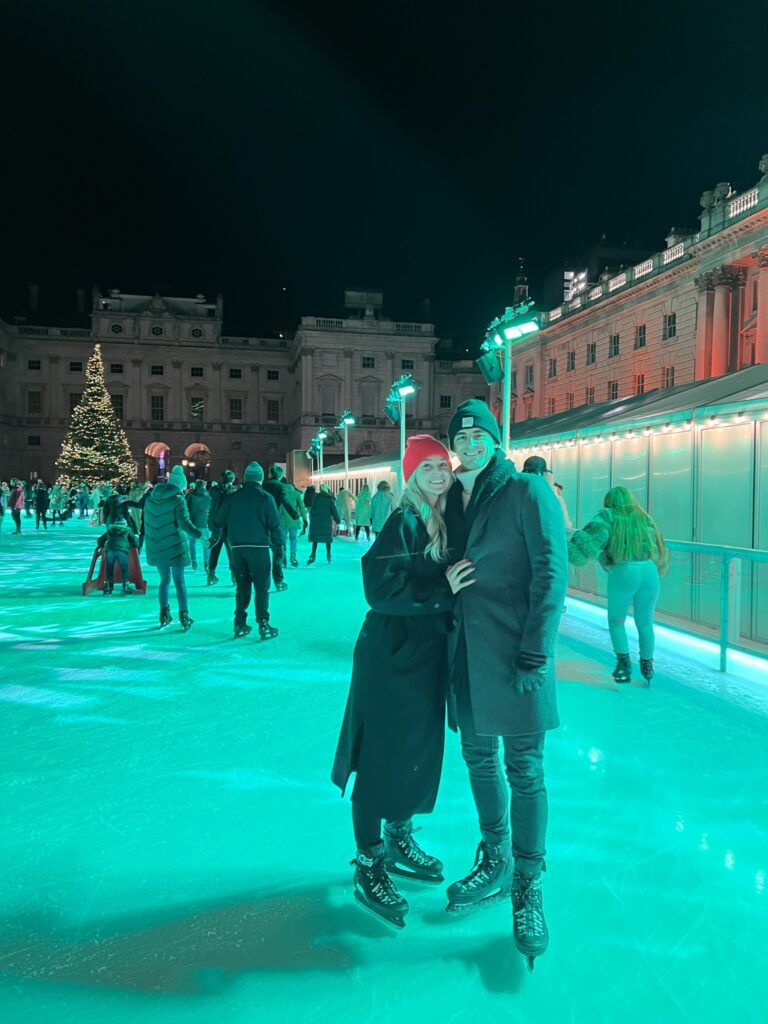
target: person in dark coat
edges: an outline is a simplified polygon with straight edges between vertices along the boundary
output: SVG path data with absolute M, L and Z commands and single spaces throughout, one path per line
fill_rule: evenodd
M 191 522 L 201 531 L 201 545 L 204 569 L 207 575 L 209 567 L 209 549 L 208 541 L 210 534 L 208 523 L 211 504 L 211 497 L 208 492 L 204 480 L 198 478 L 186 496 L 186 500 Z M 194 536 L 190 542 L 191 566 L 193 571 L 197 569 L 197 544 Z
M 544 733 L 559 724 L 555 692 L 554 649 L 567 586 L 566 538 L 562 513 L 551 486 L 539 475 L 519 474 L 501 451 L 499 427 L 485 402 L 473 399 L 460 404 L 449 424 L 449 441 L 461 464 L 446 503 L 449 542 L 454 555 L 461 555 L 476 584 L 461 591 L 456 602 L 456 628 L 449 638 L 453 698 L 482 837 L 471 873 L 448 888 L 449 911 L 512 895 L 515 941 L 530 962 L 546 949 L 548 939 L 541 900 L 541 872 L 544 867 L 547 807 L 543 770 Z M 499 739 L 504 745 L 504 768 L 499 761 Z M 511 786 L 511 806 L 507 798 L 504 771 Z
M 309 529 L 308 540 L 312 544 L 311 553 L 306 565 L 314 564 L 316 558 L 317 547 L 320 542 L 326 546 L 327 562 L 331 564 L 331 546 L 333 538 L 333 523 L 340 524 L 340 518 L 335 501 L 327 485 L 323 484 L 316 494 L 309 510 Z
M 255 592 L 256 616 L 261 639 L 265 640 L 278 636 L 278 630 L 269 623 L 270 548 L 278 567 L 276 587 L 281 590 L 287 589 L 282 573 L 283 546 L 281 526 L 274 498 L 262 488 L 264 474 L 261 465 L 252 461 L 245 469 L 243 487 L 227 496 L 214 513 L 212 523 L 212 545 L 223 530 L 227 531 L 231 562 L 237 585 L 234 630 L 235 638 L 247 635 L 252 629 L 246 624 L 252 584 Z
M 441 880 L 442 863 L 424 852 L 413 839 L 413 814 L 432 812 L 437 795 L 443 758 L 446 687 L 446 635 L 451 621 L 452 585 L 446 575 L 448 556 L 443 510 L 452 477 L 448 451 L 431 436 L 410 437 L 403 464 L 406 486 L 400 507 L 391 513 L 377 539 L 361 560 L 365 597 L 370 607 L 354 649 L 352 679 L 331 777 L 344 793 L 352 772 L 357 774 L 352 795 L 352 815 L 356 845 L 355 896 L 362 904 L 401 928 L 409 906 L 394 886 L 389 871 L 435 881 Z M 382 820 L 387 821 L 382 840 Z
M 44 483 L 40 482 L 35 490 L 34 499 L 34 503 L 36 523 L 36 529 L 40 530 L 40 523 L 42 522 L 44 529 L 47 530 L 47 513 L 50 506 L 50 497 L 49 492 Z
M 282 512 L 286 504 L 287 486 L 283 479 L 284 471 L 280 465 L 274 465 L 270 471 L 270 477 L 263 484 L 264 491 L 272 496 L 275 502 L 279 517 L 282 522 Z M 278 589 L 284 589 L 277 584 L 283 581 L 284 556 L 280 566 L 273 556 L 272 562 L 273 578 L 275 584 Z M 284 553 L 286 548 L 284 536 L 282 548 Z
M 213 530 L 213 520 L 225 498 L 236 491 L 235 473 L 231 470 L 227 470 L 222 474 L 220 483 L 213 491 L 211 497 L 211 504 L 209 512 L 209 525 Z M 217 541 L 211 544 L 209 554 L 207 582 L 209 586 L 218 582 L 216 571 L 222 547 L 226 548 L 231 570 L 232 566 L 227 537 L 226 528 L 219 533 Z
M 182 465 L 176 465 L 172 470 L 166 482 L 156 484 L 149 493 L 144 506 L 145 554 L 147 563 L 157 567 L 160 576 L 159 599 L 161 628 L 172 621 L 169 604 L 170 582 L 172 576 L 177 596 L 180 624 L 185 632 L 193 623 L 188 611 L 188 599 L 184 576 L 184 570 L 191 562 L 187 533 L 200 538 L 202 532 L 192 524 L 184 497 L 187 482 Z

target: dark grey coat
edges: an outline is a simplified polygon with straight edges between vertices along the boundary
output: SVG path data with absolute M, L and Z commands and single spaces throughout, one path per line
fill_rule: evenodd
M 457 480 L 449 494 L 447 519 L 452 562 L 463 556 L 475 563 L 474 584 L 458 593 L 455 610 L 456 628 L 449 636 L 449 651 L 455 683 L 464 672 L 461 639 L 466 643 L 466 672 L 474 726 L 479 735 L 524 735 L 556 728 L 559 723 L 556 701 L 554 661 L 555 645 L 567 587 L 566 535 L 562 511 L 551 486 L 543 477 L 517 473 L 513 465 L 498 453 L 478 478 L 466 513 L 461 512 L 461 484 Z M 547 657 L 546 683 L 531 694 L 518 695 L 514 688 L 516 659 L 521 652 Z
M 357 774 L 352 800 L 381 817 L 401 821 L 416 813 L 431 812 L 437 795 L 443 758 L 447 685 L 446 638 L 453 599 L 444 575 L 446 567 L 423 555 L 428 539 L 423 522 L 410 510 L 396 509 L 388 519 L 375 542 L 362 558 L 365 595 L 370 608 L 354 650 L 352 679 L 332 773 L 333 782 L 344 791 L 352 772 Z
M 308 541 L 323 544 L 331 543 L 333 539 L 333 522 L 339 523 L 340 519 L 333 496 L 320 490 L 315 496 L 309 511 L 309 526 Z
M 178 567 L 189 565 L 191 561 L 187 533 L 199 538 L 202 532 L 192 524 L 184 497 L 179 489 L 168 483 L 158 483 L 150 492 L 145 503 L 143 517 L 145 536 L 145 556 L 148 564 L 154 566 L 165 564 Z

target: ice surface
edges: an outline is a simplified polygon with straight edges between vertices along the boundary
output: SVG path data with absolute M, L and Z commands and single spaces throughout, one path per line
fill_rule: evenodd
M 78 521 L 37 534 L 23 518 L 24 535 L 12 538 L 8 516 L 0 536 L 0 760 L 4 840 L 0 857 L 0 1019 L 3 1024 L 160 1024 L 485 1022 L 498 1021 L 566 1024 L 709 1022 L 764 1024 L 768 1017 L 768 797 L 768 687 L 734 675 L 723 677 L 661 637 L 653 688 L 617 687 L 610 678 L 607 630 L 602 617 L 573 602 L 564 618 L 559 653 L 561 728 L 547 738 L 550 820 L 545 905 L 553 940 L 531 976 L 513 946 L 507 905 L 458 919 L 444 913 L 444 888 L 402 883 L 412 907 L 404 933 L 394 934 L 352 900 L 350 811 L 328 779 L 347 687 L 352 646 L 364 612 L 358 562 L 366 543 L 337 540 L 332 565 L 315 564 L 288 571 L 289 590 L 270 599 L 278 640 L 231 639 L 233 596 L 223 561 L 218 586 L 206 588 L 202 572 L 188 573 L 193 630 L 183 635 L 176 622 L 161 632 L 157 626 L 156 572 L 148 568 L 148 596 L 79 596 L 97 531 Z M 478 836 L 457 737 L 449 735 L 439 804 L 418 838 L 445 861 L 449 882 L 469 870 Z

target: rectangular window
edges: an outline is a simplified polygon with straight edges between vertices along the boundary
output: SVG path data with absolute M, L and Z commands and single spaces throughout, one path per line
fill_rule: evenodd
M 401 359 L 401 370 L 412 370 L 416 367 L 413 359 Z
M 42 391 L 29 391 L 27 394 L 27 414 L 33 416 L 38 416 L 42 414 Z
M 758 282 L 754 281 L 752 285 L 752 312 L 756 312 L 758 308 Z
M 373 384 L 364 384 L 361 389 L 361 414 L 363 421 L 367 423 L 375 420 L 376 415 L 379 404 L 378 397 L 378 387 Z
M 526 402 L 526 420 L 533 418 L 533 406 L 532 402 Z
M 267 372 L 266 379 L 269 381 L 279 381 L 280 377 L 280 373 L 279 370 L 273 369 L 268 369 Z
M 607 401 L 613 401 L 618 399 L 618 381 L 612 380 L 614 381 L 608 381 L 607 392 Z
M 594 404 L 595 398 L 595 390 L 593 386 L 585 388 L 585 404 L 589 405 Z
M 575 399 L 574 393 L 566 393 L 565 400 L 566 398 L 566 409 L 571 411 L 574 407 L 574 403 Z
M 452 409 L 452 395 L 440 395 L 440 409 Z
M 567 353 L 567 357 L 566 370 L 569 372 L 575 370 L 576 366 L 576 351 L 570 351 Z
M 190 370 L 191 377 L 202 378 L 204 375 L 204 368 L 200 366 L 193 366 Z
M 38 435 L 28 435 L 28 446 L 33 447 L 37 447 L 41 446 L 41 437 Z
M 646 347 L 646 324 L 641 324 L 636 326 L 634 348 L 638 349 Z
M 150 414 L 153 421 L 161 421 L 165 419 L 165 411 L 164 396 L 151 395 L 150 406 L 151 410 Z
M 667 366 L 663 368 L 663 378 L 664 382 L 663 386 L 666 388 L 672 388 L 675 384 L 675 366 Z
M 197 421 L 204 421 L 204 398 L 200 396 L 192 396 L 190 399 L 190 419 Z
M 534 368 L 533 364 L 527 364 L 525 368 L 525 385 L 526 389 L 533 390 L 534 380 Z
M 549 397 L 547 405 L 547 411 L 548 415 L 554 415 L 556 411 L 556 397 Z
M 375 357 L 371 356 L 362 356 L 361 363 L 362 368 L 372 369 L 375 368 Z
M 160 376 L 164 375 L 164 365 L 156 364 L 151 365 L 150 374 L 154 376 Z
M 229 417 L 231 421 L 242 421 L 242 399 L 229 399 Z
M 334 385 L 323 385 L 321 388 L 321 411 L 323 416 L 335 417 L 336 409 L 336 389 Z
M 123 363 L 110 363 L 110 373 L 115 374 L 123 374 Z
M 83 365 L 81 361 L 69 361 L 69 368 L 70 372 L 82 372 Z
M 242 379 L 242 368 L 229 368 L 229 379 Z
M 663 340 L 667 340 L 676 336 L 676 313 L 672 313 L 664 316 L 663 336 Z
M 586 356 L 586 365 L 592 365 L 596 363 L 596 342 L 592 342 L 587 344 Z
M 550 358 L 548 368 L 548 376 L 550 379 L 557 376 L 557 358 Z
M 69 393 L 69 410 L 70 416 L 79 405 L 82 395 L 81 393 Z
M 634 375 L 633 382 L 633 386 L 634 394 L 638 395 L 645 393 L 645 377 L 644 373 L 638 373 Z
M 41 360 L 30 359 L 27 363 L 28 370 L 41 370 Z
M 280 401 L 271 399 L 266 401 L 266 414 L 268 423 L 278 423 L 280 416 Z
M 620 347 L 620 334 L 613 334 L 609 336 L 609 353 L 608 351 L 609 358 L 617 357 L 619 355 Z
M 123 394 L 112 394 L 111 396 L 112 405 L 116 416 L 118 420 L 122 420 L 124 417 L 124 398 Z
M 511 391 L 513 395 L 517 395 L 517 371 L 513 369 L 511 377 Z

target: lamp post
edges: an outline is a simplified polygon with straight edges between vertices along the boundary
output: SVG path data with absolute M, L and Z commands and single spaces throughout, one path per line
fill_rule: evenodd
M 320 482 L 322 485 L 323 479 L 324 466 L 323 459 L 323 447 L 325 442 L 328 437 L 327 431 L 322 426 L 321 428 L 316 436 L 319 443 L 319 468 Z
M 339 423 L 339 427 L 343 429 L 344 443 L 344 488 L 348 490 L 349 478 L 349 456 L 348 433 L 349 427 L 355 425 L 356 421 L 354 416 L 348 409 L 342 413 Z
M 511 351 L 514 343 L 540 330 L 540 326 L 537 312 L 533 309 L 533 300 L 527 300 L 513 307 L 507 307 L 503 315 L 490 323 L 485 340 L 481 347 L 483 351 L 503 349 L 504 354 L 502 443 L 505 455 L 509 447 L 510 431 L 512 372 L 511 363 Z
M 400 466 L 398 474 L 399 486 L 402 493 L 404 486 L 404 480 L 402 467 L 406 444 L 406 398 L 411 395 L 415 395 L 420 387 L 419 383 L 409 374 L 403 376 L 393 383 L 385 408 L 385 412 L 394 424 L 399 421 L 400 429 Z

